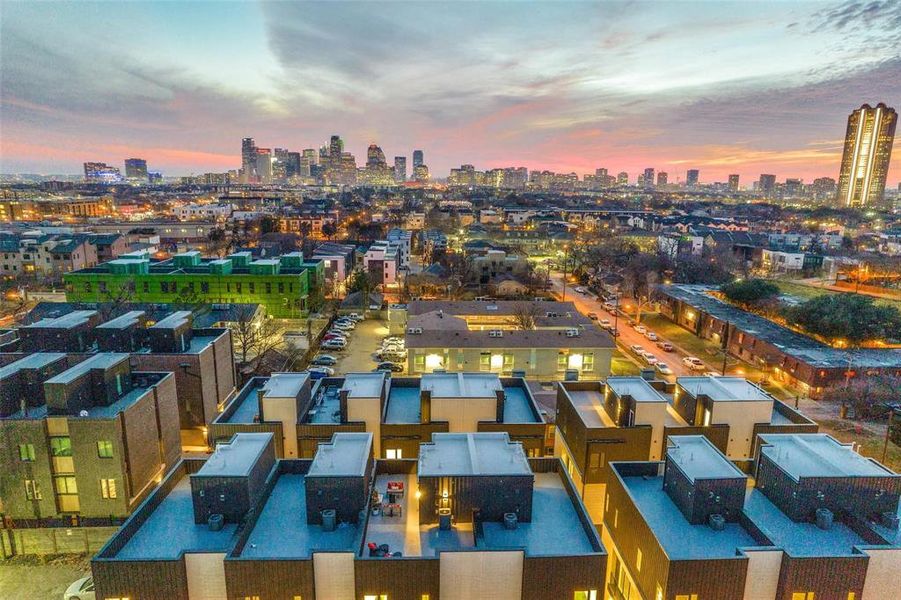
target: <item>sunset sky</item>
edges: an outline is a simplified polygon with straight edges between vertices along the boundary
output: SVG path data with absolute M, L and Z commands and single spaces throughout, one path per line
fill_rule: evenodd
M 863 103 L 885 102 L 901 111 L 901 1 L 868 2 L 626 3 L 291 3 L 217 2 L 0 3 L 0 172 L 78 173 L 84 161 L 104 161 L 121 167 L 125 157 L 145 157 L 151 169 L 174 175 L 239 168 L 241 137 L 254 137 L 259 146 L 298 149 L 322 146 L 331 134 L 340 134 L 361 165 L 369 143 L 379 143 L 390 160 L 420 147 L 434 175 L 442 177 L 465 161 L 481 168 L 520 166 L 585 174 L 600 166 L 634 175 L 647 166 L 670 172 L 670 181 L 684 180 L 686 168 L 700 168 L 702 182 L 724 180 L 728 173 L 741 173 L 745 185 L 765 171 L 779 178 L 837 176 L 847 115 Z M 896 145 L 888 182 L 893 187 L 901 178 L 901 148 Z

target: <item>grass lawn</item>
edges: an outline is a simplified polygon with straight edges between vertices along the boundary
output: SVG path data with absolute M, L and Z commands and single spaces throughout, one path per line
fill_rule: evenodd
M 611 374 L 617 376 L 636 375 L 640 375 L 640 369 L 629 359 L 625 356 L 617 349 L 614 351 L 611 362 Z
M 808 300 L 826 294 L 835 295 L 833 294 L 851 293 L 849 292 L 842 292 L 805 285 L 789 281 L 779 280 L 772 280 L 779 288 L 783 294 L 791 295 L 803 301 Z M 874 303 L 878 305 L 892 306 L 901 310 L 901 301 L 884 298 L 874 297 Z
M 844 443 L 855 442 L 861 445 L 860 453 L 881 462 L 884 445 L 884 438 L 858 426 L 854 421 L 846 420 L 833 420 L 823 419 L 818 421 L 821 433 L 827 433 Z M 887 454 L 884 465 L 896 472 L 901 471 L 901 448 L 889 442 Z

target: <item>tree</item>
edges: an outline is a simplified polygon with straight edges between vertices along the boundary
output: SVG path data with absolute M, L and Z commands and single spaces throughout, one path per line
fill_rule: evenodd
M 361 297 L 361 310 L 365 311 L 369 305 L 371 292 L 374 286 L 369 273 L 362 269 L 357 269 L 352 274 L 350 282 L 347 287 L 347 293 L 359 292 Z
M 758 309 L 772 304 L 778 297 L 780 293 L 779 287 L 775 283 L 760 279 L 746 279 L 737 281 L 721 286 L 720 291 L 731 301 L 744 307 L 752 309 Z
M 273 354 L 286 347 L 283 337 L 285 330 L 277 320 L 259 315 L 259 306 L 255 305 L 241 305 L 236 309 L 232 320 L 227 327 L 231 330 L 237 363 L 240 371 L 249 376 L 261 374 L 267 359 L 271 359 Z
M 540 314 L 541 310 L 537 303 L 533 302 L 518 302 L 514 307 L 508 322 L 512 326 L 522 330 L 531 330 L 536 329 L 538 315 Z
M 331 221 L 326 221 L 322 227 L 322 233 L 327 239 L 331 240 L 335 236 L 337 232 L 337 228 L 335 224 Z
M 837 402 L 852 409 L 851 418 L 856 420 L 876 418 L 885 414 L 885 404 L 896 402 L 901 393 L 901 377 L 882 375 L 867 375 L 851 379 L 847 385 L 837 386 L 827 389 L 823 400 Z
M 856 294 L 842 293 L 840 294 L 826 294 L 811 299 L 799 305 L 786 310 L 785 315 L 787 321 L 809 333 L 833 342 L 837 342 L 855 347 L 867 342 L 901 338 L 901 314 L 897 308 L 890 306 L 876 305 L 872 297 Z
M 264 234 L 276 232 L 279 230 L 279 225 L 278 220 L 274 217 L 270 215 L 264 215 L 260 220 L 260 233 Z

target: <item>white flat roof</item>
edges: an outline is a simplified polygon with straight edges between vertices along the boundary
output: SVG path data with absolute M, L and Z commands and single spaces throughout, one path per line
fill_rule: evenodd
M 304 372 L 300 373 L 273 373 L 262 387 L 263 395 L 264 398 L 296 398 L 309 377 L 309 373 Z
M 632 398 L 637 402 L 667 402 L 667 399 L 663 396 L 644 379 L 640 377 L 609 377 L 606 381 L 608 387 L 619 397 L 628 396 Z
M 485 432 L 483 433 L 436 433 L 432 435 L 432 443 L 421 443 L 418 464 L 418 472 L 419 476 L 529 475 L 533 474 L 520 443 L 511 442 L 506 432 Z
M 368 432 L 336 432 L 329 443 L 323 443 L 319 445 L 307 475 L 308 477 L 323 476 L 363 476 L 372 450 L 372 434 Z
M 677 384 L 694 396 L 705 395 L 716 401 L 756 401 L 773 400 L 771 396 L 752 383 L 741 377 L 701 376 L 697 377 L 677 377 Z
M 700 479 L 745 478 L 744 474 L 740 471 L 702 435 L 677 436 L 668 437 L 667 457 L 682 470 L 691 482 Z
M 347 398 L 379 398 L 383 389 L 387 375 L 383 372 L 377 373 L 350 373 L 345 376 L 344 382 L 341 391 L 347 391 Z
M 431 392 L 432 398 L 487 398 L 496 397 L 496 392 L 503 389 L 499 376 L 491 373 L 478 373 L 461 372 L 457 373 L 440 373 L 424 374 L 421 378 L 420 389 Z
M 211 456 L 193 476 L 236 476 L 243 476 L 249 473 L 263 451 L 273 438 L 273 434 L 269 432 L 251 433 L 243 432 L 236 434 L 230 442 L 218 444 Z
M 842 444 L 827 434 L 761 434 L 761 451 L 795 479 L 805 477 L 883 476 L 896 475 L 884 467 L 854 452 L 849 445 Z

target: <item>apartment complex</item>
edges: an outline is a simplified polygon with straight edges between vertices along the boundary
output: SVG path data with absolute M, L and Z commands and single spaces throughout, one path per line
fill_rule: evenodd
M 271 433 L 238 433 L 207 460 L 184 459 L 141 508 L 94 558 L 92 565 L 98 597 L 154 599 L 230 598 L 348 600 L 507 598 L 513 600 L 594 600 L 601 597 L 607 555 L 566 473 L 555 459 L 528 459 L 519 444 L 511 442 L 505 433 L 438 434 L 420 449 L 418 460 L 374 460 L 372 433 L 337 433 L 309 459 L 276 459 Z
M 816 433 L 817 424 L 741 377 L 699 377 L 679 377 L 674 385 L 661 381 L 647 381 L 639 377 L 609 377 L 606 381 L 562 382 L 558 385 L 557 398 L 555 453 L 566 466 L 596 523 L 602 523 L 607 479 L 611 462 L 661 460 L 665 453 L 667 439 L 676 435 L 704 435 L 717 448 L 734 461 L 748 461 L 753 456 L 762 434 L 775 432 L 792 433 Z
M 751 466 L 753 482 L 703 436 L 675 436 L 669 439 L 663 462 L 615 462 L 609 471 L 608 498 L 605 508 L 604 543 L 611 553 L 606 586 L 610 598 L 684 600 L 712 598 L 719 600 L 871 600 L 898 597 L 897 573 L 901 565 L 901 539 L 897 530 L 901 477 L 824 434 L 764 434 Z
M 331 377 L 312 382 L 308 373 L 275 373 L 269 377 L 252 378 L 209 427 L 210 442 L 226 440 L 240 432 L 269 432 L 274 435 L 276 456 L 280 458 L 312 458 L 321 444 L 340 432 L 370 432 L 373 436 L 374 456 L 390 459 L 411 459 L 417 457 L 421 443 L 430 442 L 437 433 L 506 432 L 531 457 L 546 456 L 552 446 L 549 429 L 525 381 L 520 378 L 504 378 L 488 373 L 460 373 L 426 374 L 421 377 L 389 377 L 386 373 L 351 373 L 341 377 Z
M 167 470 L 176 465 L 181 453 L 175 377 L 172 373 L 132 368 L 128 353 L 101 352 L 86 358 L 59 352 L 38 352 L 22 357 L 0 354 L 0 440 L 0 509 L 8 527 L 27 527 L 102 524 L 129 516 Z
M 156 261 L 141 253 L 124 255 L 115 260 L 64 275 L 67 300 L 78 302 L 104 302 L 125 294 L 134 302 L 144 302 L 192 305 L 206 303 L 216 304 L 229 303 L 259 304 L 265 307 L 267 314 L 275 318 L 294 319 L 304 317 L 319 304 L 323 292 L 324 268 L 321 260 L 305 261 L 302 253 L 296 252 L 273 258 L 253 259 L 250 252 L 238 252 L 222 259 L 204 259 L 196 250 L 179 254 L 168 260 Z
M 98 261 L 98 248 L 94 245 L 91 236 L 85 234 L 69 235 L 6 236 L 0 239 L 0 275 L 17 277 L 21 275 L 48 276 L 60 275 L 96 265 Z
M 743 310 L 710 295 L 710 286 L 675 284 L 658 287 L 656 293 L 660 301 L 660 313 L 700 337 L 723 345 L 731 355 L 769 372 L 773 378 L 796 386 L 812 397 L 819 397 L 825 389 L 843 382 L 848 375 L 850 358 L 852 376 L 878 374 L 901 375 L 901 351 L 890 349 L 858 349 L 851 352 L 829 346 L 819 341 L 781 326 L 763 317 Z
M 236 384 L 230 330 L 223 328 L 193 328 L 193 315 L 188 311 L 173 312 L 155 322 L 150 321 L 147 312 L 140 310 L 131 310 L 115 318 L 105 320 L 98 310 L 76 310 L 58 317 L 48 317 L 16 330 L 16 338 L 3 345 L 0 360 L 12 361 L 40 352 L 58 352 L 86 358 L 96 353 L 111 352 L 130 354 L 129 361 L 136 370 L 172 373 L 178 392 L 177 418 L 185 435 L 195 437 L 211 422 L 234 393 Z M 190 445 L 206 445 L 202 440 Z
M 392 331 L 404 330 L 408 359 L 407 370 L 411 373 L 428 373 L 438 371 L 478 371 L 545 379 L 562 379 L 567 376 L 588 379 L 597 379 L 608 375 L 614 346 L 613 339 L 577 310 L 572 303 L 535 301 L 414 301 L 402 308 L 392 310 L 388 320 Z

